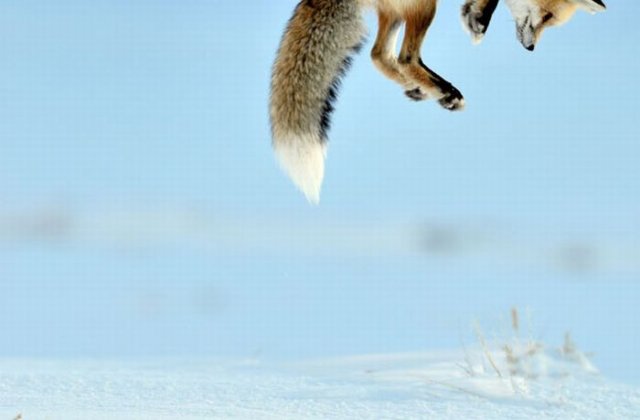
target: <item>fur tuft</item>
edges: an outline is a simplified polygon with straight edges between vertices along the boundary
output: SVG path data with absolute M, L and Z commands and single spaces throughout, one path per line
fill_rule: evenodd
M 324 176 L 324 162 L 326 154 L 326 144 L 321 141 L 316 135 L 311 134 L 306 136 L 299 136 L 282 139 L 278 139 L 274 143 L 274 150 L 277 158 L 281 166 L 291 179 L 296 186 L 303 192 L 309 202 L 315 204 L 319 204 L 321 187 Z
M 270 117 L 274 150 L 282 166 L 298 188 L 303 191 L 310 203 L 318 203 L 324 172 L 324 162 L 330 119 L 338 93 L 341 79 L 348 70 L 352 55 L 358 51 L 365 33 L 361 15 L 362 9 L 361 0 L 302 0 L 298 5 L 282 39 L 273 68 L 270 101 Z

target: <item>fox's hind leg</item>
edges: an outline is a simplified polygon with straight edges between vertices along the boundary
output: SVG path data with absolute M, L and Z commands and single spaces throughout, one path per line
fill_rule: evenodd
M 420 90 L 425 93 L 431 98 L 437 99 L 444 108 L 452 111 L 462 109 L 464 105 L 464 99 L 461 93 L 450 83 L 428 68 L 422 61 L 420 55 L 420 49 L 430 25 L 435 15 L 436 7 L 436 1 L 430 1 L 418 10 L 412 10 L 405 18 L 406 24 L 405 35 L 398 62 L 402 74 L 419 86 Z
M 375 43 L 371 51 L 371 58 L 377 69 L 385 76 L 401 85 L 405 90 L 405 94 L 410 98 L 414 100 L 419 100 L 426 99 L 427 94 L 421 91 L 417 84 L 413 83 L 402 74 L 399 68 L 395 50 L 399 31 L 402 24 L 402 20 L 401 16 L 394 12 L 383 8 L 378 8 L 378 32 Z
M 479 43 L 484 36 L 489 26 L 493 14 L 500 0 L 466 0 L 463 6 L 462 5 L 461 15 L 463 27 L 468 31 L 471 36 L 474 43 Z

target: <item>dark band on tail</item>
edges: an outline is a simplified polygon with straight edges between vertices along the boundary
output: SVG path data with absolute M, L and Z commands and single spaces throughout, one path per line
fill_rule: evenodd
M 338 99 L 339 91 L 343 79 L 351 68 L 353 61 L 353 56 L 357 54 L 362 50 L 364 43 L 364 38 L 363 40 L 351 48 L 351 54 L 344 59 L 340 68 L 329 88 L 327 94 L 322 110 L 322 113 L 320 123 L 320 138 L 323 143 L 327 141 L 328 137 L 328 133 L 331 127 L 331 115 L 335 109 L 334 105 Z

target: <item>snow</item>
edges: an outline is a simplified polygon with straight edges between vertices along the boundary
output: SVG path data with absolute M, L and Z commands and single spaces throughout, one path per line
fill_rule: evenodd
M 559 230 L 534 232 L 399 221 L 387 224 L 346 218 L 338 224 L 315 220 L 313 225 L 267 217 L 242 224 L 243 218 L 183 215 L 160 211 L 140 214 L 56 214 L 40 219 L 27 214 L 0 225 L 0 239 L 6 238 L 0 260 L 5 281 L 0 296 L 0 418 L 45 419 L 235 419 L 498 418 L 619 419 L 640 417 L 640 366 L 637 361 L 638 246 L 632 232 L 580 241 Z
M 359 356 L 281 364 L 249 360 L 235 362 L 218 360 L 162 360 L 138 362 L 4 360 L 0 364 L 0 417 L 30 419 L 236 419 L 399 419 L 418 418 L 463 419 L 481 418 L 486 419 L 552 418 L 573 419 L 631 419 L 640 416 L 640 389 L 611 382 L 600 376 L 586 357 L 575 348 L 545 349 L 538 343 L 518 342 L 512 352 L 516 359 L 507 357 L 504 349 L 478 347 L 458 351 Z

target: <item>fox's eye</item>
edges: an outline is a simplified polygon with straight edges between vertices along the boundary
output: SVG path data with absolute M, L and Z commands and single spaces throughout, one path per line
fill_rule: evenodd
M 553 13 L 547 13 L 542 19 L 542 23 L 547 23 L 549 21 L 554 17 Z

